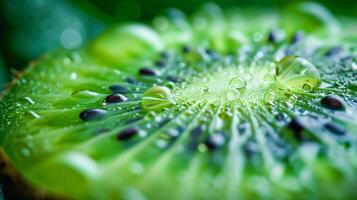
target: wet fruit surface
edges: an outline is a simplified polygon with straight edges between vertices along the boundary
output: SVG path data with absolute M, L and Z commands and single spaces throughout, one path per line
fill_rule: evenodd
M 343 50 L 336 50 L 314 32 L 276 30 L 264 27 L 265 17 L 255 16 L 259 23 L 250 23 L 249 29 L 239 17 L 248 17 L 244 13 L 226 14 L 217 7 L 210 4 L 188 21 L 179 11 L 173 9 L 171 18 L 160 16 L 154 19 L 153 28 L 140 25 L 118 28 L 101 36 L 92 44 L 80 50 L 68 52 L 53 52 L 28 69 L 6 94 L 0 104 L 1 114 L 0 142 L 14 164 L 30 183 L 54 193 L 60 193 L 76 199 L 126 199 L 140 198 L 145 199 L 293 199 L 298 198 L 342 199 L 353 197 L 357 184 L 357 153 L 356 149 L 357 113 L 357 93 L 354 86 L 357 75 L 356 64 L 356 47 L 334 37 Z M 277 24 L 281 18 L 272 18 Z

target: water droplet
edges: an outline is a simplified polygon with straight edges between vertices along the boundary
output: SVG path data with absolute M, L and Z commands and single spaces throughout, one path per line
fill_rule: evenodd
M 137 174 L 141 174 L 144 170 L 144 169 L 143 165 L 139 162 L 135 162 L 131 165 L 131 169 L 133 173 Z
M 151 111 L 147 113 L 146 116 L 147 119 L 154 119 L 156 116 L 157 115 L 155 111 Z
M 202 87 L 201 91 L 206 93 L 207 92 L 209 91 L 209 87 L 206 85 L 202 85 Z
M 275 81 L 276 81 L 276 76 L 273 74 L 268 73 L 266 74 L 265 74 L 263 78 L 266 82 L 271 83 Z
M 302 89 L 305 84 L 307 84 L 314 88 L 320 85 L 320 75 L 318 71 L 312 63 L 301 57 L 290 55 L 285 57 L 279 61 L 276 67 L 276 73 L 277 79 L 281 84 L 290 88 L 300 88 Z
M 159 148 L 163 149 L 167 147 L 168 146 L 168 142 L 164 140 L 160 139 L 156 141 L 156 146 Z
M 64 65 L 70 65 L 72 61 L 71 60 L 69 57 L 66 57 L 62 60 Z
M 272 180 L 276 181 L 280 180 L 283 176 L 284 172 L 284 168 L 282 166 L 278 165 L 277 165 L 273 167 L 272 168 L 270 174 Z
M 255 32 L 253 35 L 253 41 L 257 42 L 261 41 L 263 37 L 262 33 L 258 32 Z
M 98 96 L 100 96 L 102 95 L 98 93 L 93 91 L 87 90 L 78 90 L 80 91 L 76 91 L 72 92 L 71 96 L 73 97 L 80 98 L 90 98 Z
M 198 146 L 198 150 L 203 153 L 207 152 L 208 149 L 206 145 L 204 144 L 199 144 Z
M 78 76 L 77 73 L 73 72 L 72 72 L 70 76 L 71 81 L 72 80 L 76 80 Z
M 269 90 L 265 93 L 264 98 L 267 102 L 273 102 L 275 100 L 275 96 L 276 96 L 274 92 L 270 90 Z
M 240 94 L 236 91 L 228 91 L 227 94 L 227 98 L 229 101 L 233 101 L 239 98 Z
M 146 91 L 142 99 L 142 107 L 146 110 L 153 110 L 151 111 L 160 110 L 166 108 L 175 104 L 174 99 L 174 97 L 170 89 L 166 87 L 162 86 L 154 86 Z
M 247 84 L 245 79 L 241 78 L 236 76 L 237 77 L 233 77 L 229 82 L 229 87 L 232 89 L 238 90 L 239 91 L 245 88 Z
M 30 150 L 26 148 L 22 148 L 21 150 L 21 154 L 25 157 L 28 157 L 30 154 Z
M 297 97 L 294 95 L 292 95 L 288 97 L 287 102 L 290 106 L 291 106 L 295 105 L 297 101 Z
M 311 85 L 307 83 L 304 83 L 303 85 L 303 89 L 306 91 L 311 91 L 312 89 Z
M 352 70 L 357 70 L 357 63 L 353 62 L 352 65 Z
M 165 82 L 164 86 L 169 88 L 172 89 L 174 88 L 175 84 L 176 83 L 170 81 L 166 83 Z
M 168 135 L 171 137 L 175 138 L 179 136 L 183 130 L 182 126 L 181 128 L 176 128 L 178 129 L 172 128 L 168 130 Z

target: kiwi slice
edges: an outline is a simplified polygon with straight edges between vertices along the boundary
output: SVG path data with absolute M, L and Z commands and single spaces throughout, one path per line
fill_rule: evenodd
M 48 53 L 33 63 L 12 85 L 5 93 L 0 104 L 0 142 L 3 153 L 7 156 L 8 162 L 25 183 L 37 191 L 44 191 L 47 197 L 75 199 L 350 199 L 357 195 L 357 83 L 356 38 L 343 19 L 335 17 L 320 5 L 313 3 L 304 3 L 287 8 L 283 13 L 275 10 L 233 9 L 223 11 L 215 4 L 208 4 L 188 19 L 180 10 L 172 9 L 154 19 L 152 26 L 140 24 L 123 24 L 112 28 L 81 49 L 73 51 L 60 50 Z

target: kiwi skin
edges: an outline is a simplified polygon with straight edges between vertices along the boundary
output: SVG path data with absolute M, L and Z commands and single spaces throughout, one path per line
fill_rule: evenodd
M 35 187 L 25 179 L 21 175 L 6 153 L 3 147 L 1 145 L 0 150 L 0 186 L 2 189 L 4 200 L 20 199 L 27 200 L 67 200 L 68 198 L 61 194 L 54 194 L 53 192 L 49 192 L 43 188 Z M 7 83 L 5 86 L 5 92 L 0 92 L 0 100 L 3 98 L 7 91 L 9 91 L 17 84 L 20 79 L 26 75 L 25 72 L 31 68 L 33 68 L 37 66 L 44 61 L 48 59 L 48 52 L 37 59 L 30 62 L 26 70 L 24 71 L 16 71 L 13 78 L 11 82 Z
M 30 200 L 48 200 L 65 199 L 63 198 L 59 198 L 59 196 L 54 197 L 53 194 L 48 194 L 45 190 L 41 190 L 32 186 L 23 179 L 16 169 L 11 163 L 4 151 L 0 148 L 0 182 L 2 187 L 5 200 L 17 199 Z
M 67 198 L 59 194 L 54 195 L 53 193 L 48 193 L 45 189 L 41 189 L 37 187 L 32 186 L 32 184 L 26 181 L 18 172 L 18 171 L 9 158 L 2 147 L 0 147 L 0 186 L 2 189 L 4 200 L 20 199 L 27 200 L 57 200 L 61 199 L 66 200 Z M 5 86 L 5 91 L 9 91 L 17 82 L 20 79 L 25 75 L 24 71 L 16 71 L 13 80 Z M 39 58 L 31 62 L 28 67 L 29 68 L 35 67 L 39 63 L 46 57 L 46 53 Z M 0 99 L 2 99 L 5 93 L 0 93 Z

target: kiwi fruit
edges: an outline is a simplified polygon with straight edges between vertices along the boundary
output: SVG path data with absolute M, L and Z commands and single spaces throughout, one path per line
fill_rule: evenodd
M 151 25 L 134 23 L 121 24 L 106 31 L 84 47 L 73 51 L 59 50 L 48 53 L 32 63 L 10 86 L 4 94 L 0 103 L 0 144 L 7 168 L 14 179 L 21 180 L 33 192 L 32 198 L 77 199 L 280 199 L 353 199 L 357 194 L 357 71 L 355 25 L 352 20 L 335 16 L 321 5 L 311 2 L 293 5 L 282 11 L 265 9 L 243 9 L 235 8 L 224 10 L 213 4 L 206 5 L 190 17 L 175 9 L 171 9 L 155 18 Z

